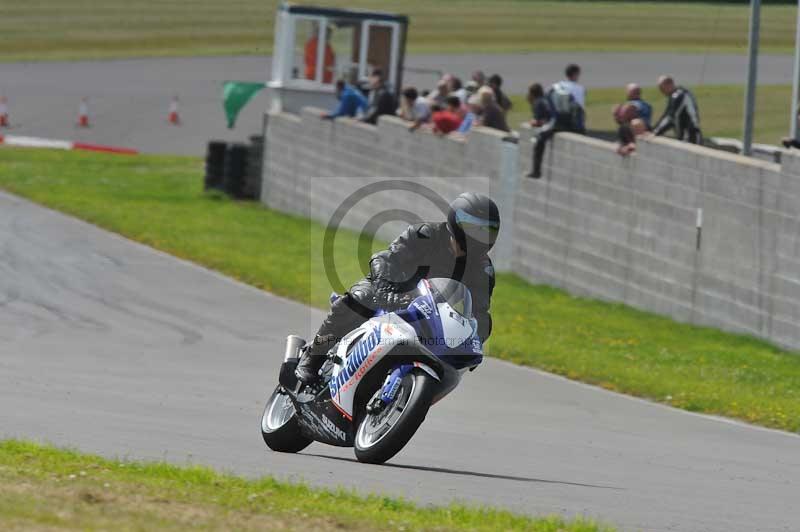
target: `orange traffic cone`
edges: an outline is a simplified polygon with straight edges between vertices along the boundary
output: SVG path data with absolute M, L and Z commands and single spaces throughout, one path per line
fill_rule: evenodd
M 88 103 L 86 98 L 82 98 L 80 104 L 79 109 L 79 113 L 77 125 L 80 127 L 86 128 L 90 127 Z
M 7 98 L 3 95 L 0 99 L 0 127 L 5 128 L 11 127 L 10 126 L 8 112 L 7 102 Z
M 174 96 L 170 104 L 168 114 L 168 122 L 173 125 L 180 125 L 181 122 L 179 114 L 179 100 L 178 96 Z

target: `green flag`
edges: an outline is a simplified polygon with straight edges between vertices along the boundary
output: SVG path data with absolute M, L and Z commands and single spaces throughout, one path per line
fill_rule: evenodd
M 238 115 L 241 110 L 250 100 L 254 95 L 267 86 L 263 83 L 236 81 L 226 81 L 223 85 L 223 104 L 228 123 L 228 128 L 233 128 Z

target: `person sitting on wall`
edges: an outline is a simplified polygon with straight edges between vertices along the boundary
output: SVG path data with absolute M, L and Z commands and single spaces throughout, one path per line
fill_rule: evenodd
M 636 109 L 637 117 L 644 122 L 648 130 L 652 129 L 651 123 L 652 117 L 652 106 L 641 98 L 641 87 L 635 83 L 631 83 L 626 86 L 626 103 L 633 105 Z
M 539 124 L 535 139 L 531 172 L 526 177 L 537 179 L 541 177 L 541 169 L 546 145 L 558 131 L 562 131 L 578 133 L 585 133 L 584 112 L 582 105 L 575 95 L 586 96 L 582 86 L 578 85 L 577 81 L 580 74 L 580 68 L 575 65 L 569 65 L 566 71 L 568 80 L 559 82 L 551 86 L 545 95 L 545 99 L 550 110 L 550 117 L 546 122 Z
M 549 103 L 545 97 L 544 90 L 541 84 L 537 83 L 532 83 L 529 88 L 526 98 L 531 108 L 532 118 L 529 123 L 531 127 L 538 128 L 542 127 L 553 118 L 553 112 Z
M 337 80 L 336 85 L 336 95 L 339 102 L 337 107 L 331 112 L 322 114 L 322 119 L 333 119 L 344 116 L 349 117 L 355 117 L 359 111 L 364 112 L 367 107 L 367 100 L 359 90 L 348 84 L 343 80 Z
M 309 80 L 316 80 L 316 74 L 318 50 L 318 25 L 315 23 L 312 28 L 312 35 L 305 44 L 304 51 L 305 78 Z M 332 83 L 334 78 L 335 62 L 335 54 L 330 42 L 333 31 L 332 27 L 328 26 L 326 33 L 326 39 L 323 62 L 322 82 L 326 84 Z
M 663 75 L 658 79 L 658 86 L 663 95 L 668 98 L 667 106 L 662 116 L 657 123 L 653 130 L 654 135 L 662 135 L 671 129 L 675 129 L 677 139 L 695 144 L 703 144 L 703 139 L 700 124 L 699 110 L 694 95 L 687 89 L 677 85 L 671 76 Z
M 434 112 L 432 116 L 433 130 L 435 134 L 445 135 L 457 130 L 463 121 L 463 116 L 461 110 L 461 100 L 456 96 L 452 95 L 447 98 L 446 103 L 447 107 L 443 110 Z
M 377 124 L 378 117 L 382 115 L 389 115 L 394 114 L 396 107 L 394 98 L 385 85 L 382 69 L 375 69 L 369 79 L 370 89 L 368 100 L 367 109 L 362 121 L 372 124 Z
M 403 90 L 399 109 L 397 110 L 397 114 L 400 118 L 413 123 L 408 128 L 412 131 L 417 129 L 422 125 L 430 121 L 431 115 L 430 107 L 427 101 L 424 97 L 420 96 L 416 88 L 412 87 L 408 87 Z

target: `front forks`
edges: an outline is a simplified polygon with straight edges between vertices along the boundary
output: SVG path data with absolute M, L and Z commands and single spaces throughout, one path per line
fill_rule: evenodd
M 366 407 L 367 412 L 371 414 L 375 414 L 381 411 L 395 400 L 403 378 L 415 367 L 411 364 L 405 364 L 396 368 L 388 375 L 383 384 L 381 394 L 373 399 Z

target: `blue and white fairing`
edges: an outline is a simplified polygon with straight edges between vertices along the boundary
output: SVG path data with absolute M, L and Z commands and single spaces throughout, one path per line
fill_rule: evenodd
M 388 403 L 396 383 L 415 366 L 422 369 L 438 380 L 445 380 L 443 389 L 436 399 L 440 399 L 456 386 L 462 372 L 481 363 L 483 357 L 481 341 L 477 335 L 477 322 L 471 313 L 471 297 L 466 287 L 457 281 L 441 279 L 421 280 L 417 287 L 414 300 L 406 309 L 372 318 L 361 326 L 344 337 L 338 345 L 336 354 L 341 363 L 335 365 L 328 385 L 333 405 L 346 417 L 352 419 L 356 389 L 365 375 L 396 348 L 398 354 L 405 354 L 413 350 L 424 353 L 443 362 L 444 375 L 439 374 L 422 360 L 411 364 L 399 364 L 388 377 L 384 386 L 383 397 Z

